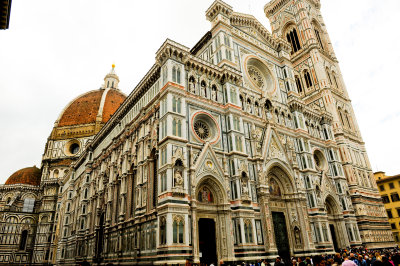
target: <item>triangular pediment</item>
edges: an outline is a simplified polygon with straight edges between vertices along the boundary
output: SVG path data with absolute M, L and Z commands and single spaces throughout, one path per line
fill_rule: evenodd
M 206 176 L 213 176 L 220 180 L 220 181 L 223 185 L 224 181 L 224 171 L 222 166 L 222 162 L 218 159 L 212 147 L 209 143 L 206 143 L 203 149 L 197 158 L 196 162 L 193 167 L 195 171 L 196 183 L 203 177 Z
M 289 162 L 285 149 L 280 140 L 277 134 L 272 128 L 268 128 L 267 133 L 265 140 L 263 153 L 263 157 L 267 160 L 277 159 L 288 164 Z
M 231 25 L 239 30 L 244 32 L 255 38 L 260 41 L 265 43 L 276 49 L 277 49 L 280 41 L 272 36 L 272 35 L 255 17 L 251 15 L 234 12 L 233 13 L 230 19 Z

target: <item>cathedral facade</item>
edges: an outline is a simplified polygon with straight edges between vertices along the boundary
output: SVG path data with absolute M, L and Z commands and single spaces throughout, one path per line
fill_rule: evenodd
M 333 252 L 341 248 L 364 246 L 368 248 L 382 248 L 395 246 L 385 210 L 376 185 L 366 151 L 332 45 L 320 12 L 320 0 L 274 0 L 266 5 L 264 11 L 271 23 L 272 34 L 252 16 L 236 12 L 226 3 L 216 0 L 205 13 L 211 24 L 210 29 L 192 49 L 167 39 L 157 51 L 155 64 L 127 97 L 118 90 L 118 77 L 113 69 L 105 78 L 103 87 L 74 99 L 60 114 L 46 145 L 38 184 L 25 184 L 23 179 L 0 186 L 1 204 L 2 240 L 9 229 L 11 217 L 16 217 L 11 247 L 1 240 L 0 263 L 7 262 L 28 261 L 37 264 L 74 264 L 86 261 L 90 263 L 127 265 L 138 264 L 183 264 L 188 260 L 195 263 L 233 263 L 263 259 L 271 260 L 279 255 L 285 258 Z

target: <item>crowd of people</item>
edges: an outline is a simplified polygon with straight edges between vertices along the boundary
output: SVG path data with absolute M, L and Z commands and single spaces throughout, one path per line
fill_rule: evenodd
M 333 255 L 321 255 L 310 257 L 295 257 L 285 260 L 279 257 L 277 257 L 274 263 L 274 266 L 347 266 L 400 266 L 400 249 L 380 250 L 368 250 L 360 247 L 359 249 L 343 250 Z M 254 264 L 248 264 L 244 263 L 244 265 L 255 266 L 272 266 L 269 262 L 261 260 Z

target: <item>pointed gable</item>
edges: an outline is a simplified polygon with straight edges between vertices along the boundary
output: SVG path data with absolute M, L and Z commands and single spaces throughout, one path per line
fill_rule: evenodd
M 273 129 L 269 128 L 267 137 L 265 141 L 266 145 L 265 144 L 266 149 L 264 149 L 263 157 L 267 159 L 267 160 L 278 159 L 286 163 L 290 162 L 289 161 L 284 148 L 277 134 Z
M 200 180 L 201 178 L 208 175 L 216 177 L 221 183 L 222 184 L 224 184 L 224 172 L 223 167 L 219 161 L 210 143 L 206 143 L 203 149 L 199 155 L 194 166 L 192 167 L 195 169 L 196 185 Z

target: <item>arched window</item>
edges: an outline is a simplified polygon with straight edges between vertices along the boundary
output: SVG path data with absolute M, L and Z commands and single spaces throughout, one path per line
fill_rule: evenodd
M 173 97 L 173 112 L 181 113 L 181 99 L 179 98 Z
M 85 220 L 83 219 L 81 219 L 81 224 L 80 229 L 83 230 L 84 228 Z
M 309 88 L 313 86 L 313 85 L 310 74 L 308 71 L 309 70 L 304 70 L 304 80 L 305 78 L 307 88 Z
M 341 198 L 341 202 L 342 204 L 343 210 L 347 210 L 347 207 L 346 202 L 344 198 Z
M 180 85 L 181 81 L 181 71 L 179 67 L 177 70 L 177 83 L 179 83 Z
M 56 168 L 56 170 L 54 170 L 53 174 L 53 178 L 58 178 L 59 174 L 59 172 Z
M 246 220 L 244 224 L 245 235 L 245 239 L 246 243 L 253 243 L 253 242 L 252 225 L 250 220 Z
M 114 81 L 112 81 L 112 86 L 110 87 L 114 88 Z
M 324 47 L 321 39 L 319 30 L 315 28 L 314 27 L 314 31 L 317 39 L 321 48 L 324 50 Z
M 107 81 L 107 87 L 109 87 L 109 81 Z
M 328 77 L 330 84 L 333 85 L 330 73 L 329 74 L 329 70 L 330 69 L 326 68 L 326 73 Z
M 164 66 L 163 71 L 163 82 L 164 84 L 167 80 L 168 73 L 167 72 L 168 70 L 166 66 Z
M 291 44 L 292 48 L 292 54 L 295 53 L 301 49 L 301 48 L 297 32 L 298 31 L 294 28 L 291 29 L 291 30 L 287 32 L 286 37 L 287 37 L 287 41 Z
M 165 217 L 161 217 L 160 220 L 160 243 L 161 245 L 166 244 L 166 222 Z
M 339 84 L 337 80 L 335 72 L 332 72 L 333 79 L 334 83 L 333 85 L 337 88 L 339 88 Z
M 342 125 L 342 126 L 346 126 L 345 125 L 343 118 L 342 112 L 341 108 L 338 108 L 339 118 L 340 116 L 340 121 Z
M 87 199 L 88 195 L 88 190 L 86 187 L 84 194 L 84 199 Z
M 173 119 L 173 135 L 176 136 L 181 137 L 182 133 L 181 135 L 181 120 L 177 119 Z
M 184 243 L 183 237 L 184 235 L 184 225 L 183 218 L 181 217 L 177 217 L 179 218 L 175 218 L 173 224 L 173 243 Z
M 20 240 L 19 250 L 25 250 L 27 241 L 28 233 L 28 232 L 29 231 L 26 230 L 22 231 L 22 232 Z
M 172 78 L 173 82 L 177 82 L 177 73 L 175 65 L 172 70 Z
M 272 108 L 272 104 L 270 100 L 268 98 L 265 103 L 265 107 L 268 111 L 269 110 Z
M 349 129 L 352 129 L 352 123 L 351 118 L 348 112 L 346 111 L 345 110 L 345 115 L 347 124 Z
M 237 97 L 236 90 L 235 88 L 231 88 L 230 93 L 230 98 L 232 103 L 237 104 Z
M 301 79 L 300 80 L 299 76 L 296 75 L 295 78 L 296 83 L 298 91 L 298 93 L 302 93 L 303 91 Z

